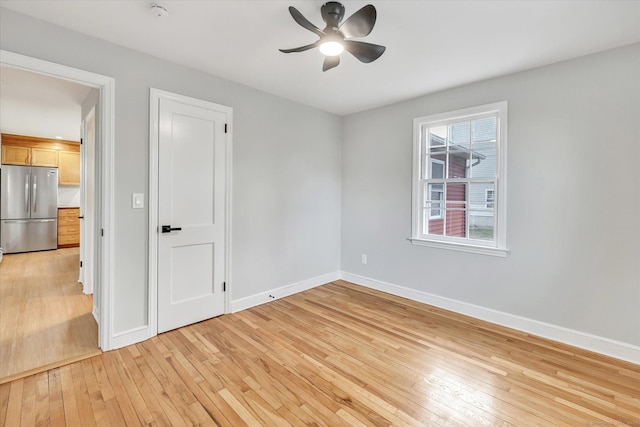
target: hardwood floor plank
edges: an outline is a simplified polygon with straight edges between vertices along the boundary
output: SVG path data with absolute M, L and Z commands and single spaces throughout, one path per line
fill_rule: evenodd
M 31 376 L 24 380 L 21 415 L 20 424 L 22 426 L 31 426 L 35 425 L 36 412 L 35 403 L 36 403 L 35 390 L 35 377 Z
M 345 282 L 338 281 L 272 302 L 165 333 L 144 342 L 103 354 L 46 373 L 0 385 L 0 425 L 17 422 L 32 425 L 110 425 L 179 426 L 193 425 L 242 426 L 489 426 L 627 425 L 640 422 L 640 366 L 635 365 Z
M 8 405 L 10 394 L 11 383 L 6 383 L 4 384 L 0 384 L 0 425 L 6 425 L 6 417 L 8 410 Z
M 94 415 L 85 380 L 83 369 L 81 364 L 77 363 L 70 366 L 76 397 L 78 411 L 83 427 L 92 427 L 96 426 Z
M 60 374 L 60 368 L 57 368 L 49 371 L 49 392 L 50 396 L 49 400 L 50 406 L 50 421 L 51 427 L 64 426 L 66 423 L 63 402 L 63 395 Z
M 72 376 L 70 365 L 68 365 L 60 368 L 60 377 L 62 388 L 63 404 L 66 424 L 71 425 L 80 425 L 81 421 L 75 392 L 75 387 Z
M 20 379 L 11 383 L 9 397 L 5 419 L 5 426 L 16 426 L 20 425 L 21 414 L 23 402 L 23 394 L 24 380 Z
M 44 372 L 33 376 L 35 383 L 35 391 L 36 417 L 34 425 L 38 427 L 47 426 L 50 424 L 49 390 L 48 373 Z

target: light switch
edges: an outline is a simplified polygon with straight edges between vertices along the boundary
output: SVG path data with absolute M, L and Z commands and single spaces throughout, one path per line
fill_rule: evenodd
M 132 208 L 135 209 L 140 209 L 144 208 L 144 194 L 142 193 L 133 193 L 132 196 Z

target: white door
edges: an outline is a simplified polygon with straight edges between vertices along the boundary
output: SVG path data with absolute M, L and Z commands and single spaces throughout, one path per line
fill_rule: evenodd
M 176 100 L 160 96 L 158 112 L 158 253 L 157 268 L 158 298 L 158 332 L 163 332 L 223 314 L 225 306 L 223 285 L 225 278 L 225 191 L 226 187 L 225 176 L 227 107 L 196 100 Z

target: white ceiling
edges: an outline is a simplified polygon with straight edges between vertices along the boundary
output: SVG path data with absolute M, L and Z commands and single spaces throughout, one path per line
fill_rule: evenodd
M 64 80 L 41 75 L 5 66 L 0 66 L 0 132 L 49 138 L 55 138 L 59 136 L 65 140 L 80 141 L 81 105 L 91 88 Z
M 378 12 L 377 25 L 365 41 L 387 46 L 387 50 L 380 59 L 370 64 L 362 64 L 345 52 L 339 67 L 322 73 L 322 56 L 317 49 L 301 53 L 282 54 L 277 49 L 301 46 L 316 41 L 316 36 L 296 24 L 286 10 L 291 4 L 318 27 L 324 27 L 320 14 L 321 1 L 238 1 L 158 1 L 169 9 L 169 17 L 157 18 L 150 13 L 151 1 L 92 1 L 82 0 L 28 1 L 0 0 L 1 6 L 142 52 L 209 73 L 236 82 L 341 115 L 356 112 L 457 86 L 596 52 L 640 41 L 640 1 L 591 0 L 587 1 L 389 1 L 371 0 Z M 363 1 L 343 1 L 347 17 L 367 3 Z

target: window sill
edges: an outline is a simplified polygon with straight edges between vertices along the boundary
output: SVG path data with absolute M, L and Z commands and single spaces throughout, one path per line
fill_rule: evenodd
M 470 253 L 500 257 L 507 257 L 509 250 L 491 247 L 478 246 L 474 245 L 439 241 L 419 239 L 415 238 L 409 238 L 408 240 L 414 245 L 431 247 L 435 248 L 451 250 Z

